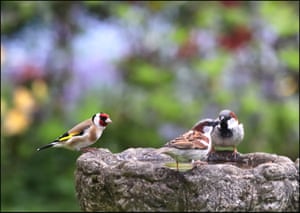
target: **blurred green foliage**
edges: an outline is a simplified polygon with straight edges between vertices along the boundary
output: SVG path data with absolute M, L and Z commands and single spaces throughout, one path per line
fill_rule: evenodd
M 119 152 L 130 147 L 160 147 L 168 140 L 177 136 L 188 129 L 201 118 L 208 117 L 215 118 L 220 110 L 228 108 L 236 112 L 245 128 L 245 138 L 238 148 L 241 153 L 256 152 L 268 152 L 287 156 L 294 160 L 299 157 L 299 2 L 285 1 L 203 1 L 199 2 L 131 1 L 114 2 L 106 1 L 49 2 L 33 1 L 1 1 L 1 211 L 80 211 L 75 192 L 74 171 L 79 153 L 61 149 L 51 149 L 37 153 L 35 148 L 50 142 L 76 123 L 89 117 L 96 112 L 102 111 L 110 114 L 113 122 L 105 131 L 101 139 L 95 146 L 107 148 L 114 152 Z M 85 32 L 85 27 L 78 19 L 82 14 L 99 21 L 94 23 L 95 27 L 101 23 L 117 26 L 122 32 L 130 52 L 109 63 L 116 68 L 117 80 L 111 81 L 101 79 L 107 72 L 98 66 L 93 74 L 75 72 L 74 50 L 71 45 L 74 39 Z M 34 42 L 24 40 L 25 31 L 34 31 L 40 27 L 48 28 L 53 34 L 52 41 L 53 50 L 46 53 L 47 61 L 42 65 L 37 65 L 40 61 L 30 58 L 16 66 L 10 65 L 18 62 L 18 54 L 10 50 L 8 43 L 19 39 L 28 46 L 28 56 L 36 47 Z M 99 79 L 99 84 L 95 87 L 90 82 L 94 79 Z M 94 57 L 102 58 L 100 53 Z M 77 87 L 79 94 L 74 94 Z M 112 52 L 106 51 L 107 56 Z

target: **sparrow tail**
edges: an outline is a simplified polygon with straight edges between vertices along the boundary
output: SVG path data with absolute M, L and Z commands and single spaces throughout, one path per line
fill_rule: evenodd
M 37 151 L 41 151 L 41 150 L 52 147 L 56 144 L 52 143 L 49 143 L 51 144 L 48 144 L 37 149 Z

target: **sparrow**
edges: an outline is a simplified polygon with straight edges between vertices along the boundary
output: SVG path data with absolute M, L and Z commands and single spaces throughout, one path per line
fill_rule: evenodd
M 185 162 L 197 160 L 203 160 L 210 151 L 211 149 L 211 133 L 214 126 L 219 122 L 212 119 L 202 119 L 192 127 L 192 129 L 173 139 L 168 142 L 162 147 L 157 150 L 157 153 L 162 153 L 168 155 L 173 158 L 176 162 L 176 167 L 178 172 L 178 162 Z
M 233 151 L 235 158 L 236 156 L 237 150 L 236 146 L 243 140 L 244 136 L 244 131 L 243 124 L 240 123 L 237 116 L 236 115 L 233 111 L 226 109 L 225 109 L 220 112 L 218 118 L 215 120 L 219 122 L 218 123 L 213 130 L 211 134 L 212 143 L 212 147 L 211 152 L 214 152 L 216 146 L 225 147 L 233 147 Z
M 90 118 L 81 122 L 60 136 L 52 142 L 37 149 L 37 151 L 52 147 L 60 147 L 65 148 L 70 150 L 83 151 L 87 147 L 95 143 L 101 136 L 104 130 L 108 124 L 112 122 L 108 114 L 100 112 L 95 114 Z

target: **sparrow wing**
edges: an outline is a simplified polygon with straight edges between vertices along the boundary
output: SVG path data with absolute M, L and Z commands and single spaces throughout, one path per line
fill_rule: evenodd
M 191 131 L 188 132 L 170 141 L 165 145 L 171 147 L 172 147 L 180 149 L 207 149 L 208 138 L 200 132 L 191 130 Z
M 73 137 L 76 136 L 83 135 L 86 129 L 90 128 L 91 124 L 92 126 L 92 120 L 90 119 L 88 119 L 76 125 L 68 131 L 66 132 L 57 139 L 56 141 L 64 141 L 68 140 Z
M 195 140 L 193 144 L 194 145 L 194 149 L 207 149 L 208 147 L 208 142 L 205 142 L 201 139 L 197 139 L 199 140 Z
M 209 138 L 208 138 L 202 133 L 198 131 L 193 131 L 191 135 L 189 135 L 189 139 L 192 143 L 193 145 L 193 149 L 206 149 L 208 148 Z
M 193 144 L 189 141 L 187 141 L 183 138 L 179 137 L 171 141 L 166 145 L 169 147 L 173 147 L 179 149 L 191 149 L 193 148 Z

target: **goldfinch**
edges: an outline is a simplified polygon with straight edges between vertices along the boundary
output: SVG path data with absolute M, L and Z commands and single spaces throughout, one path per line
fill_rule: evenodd
M 204 160 L 211 149 L 211 133 L 214 127 L 217 123 L 217 121 L 210 119 L 202 119 L 192 127 L 192 129 L 176 138 L 166 143 L 164 147 L 158 149 L 156 153 L 162 153 L 168 155 L 173 158 L 176 162 L 176 167 L 178 172 L 178 162 L 187 162 L 197 160 Z
M 216 146 L 223 147 L 233 147 L 233 151 L 235 158 L 236 156 L 237 150 L 236 146 L 243 140 L 244 136 L 244 131 L 243 124 L 240 123 L 237 116 L 236 115 L 233 111 L 226 109 L 220 112 L 218 117 L 217 120 L 219 123 L 214 129 L 211 135 L 212 139 L 212 152 L 214 152 Z
M 60 147 L 65 148 L 71 150 L 82 151 L 87 147 L 95 143 L 101 136 L 104 130 L 108 124 L 112 122 L 108 114 L 104 113 L 100 113 L 94 114 L 91 118 L 81 122 L 66 132 L 51 143 L 41 147 L 36 150 L 38 151 L 52 147 Z

